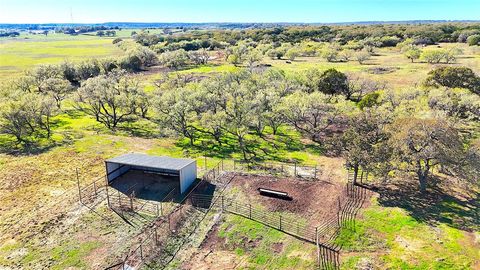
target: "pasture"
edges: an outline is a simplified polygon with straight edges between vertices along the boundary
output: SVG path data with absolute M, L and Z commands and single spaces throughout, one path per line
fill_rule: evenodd
M 118 47 L 112 44 L 112 39 L 87 36 L 69 36 L 61 34 L 51 34 L 47 37 L 43 37 L 24 39 L 19 38 L 13 39 L 0 39 L 0 79 L 2 80 L 19 74 L 28 69 L 40 64 L 57 64 L 66 61 L 76 62 L 90 58 L 98 58 L 121 55 L 122 51 Z

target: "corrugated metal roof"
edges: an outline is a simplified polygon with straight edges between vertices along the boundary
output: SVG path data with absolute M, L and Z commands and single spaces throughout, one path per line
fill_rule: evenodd
M 165 169 L 172 170 L 180 170 L 196 160 L 190 159 L 173 158 L 165 156 L 152 156 L 144 154 L 130 153 L 116 157 L 106 160 L 106 162 L 109 162 L 123 164 L 134 166 L 141 166 L 145 167 Z

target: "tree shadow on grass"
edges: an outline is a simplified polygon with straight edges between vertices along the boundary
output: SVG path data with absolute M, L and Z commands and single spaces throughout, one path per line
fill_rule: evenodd
M 47 143 L 27 142 L 29 143 L 19 143 L 15 141 L 6 141 L 2 140 L 0 143 L 0 153 L 9 155 L 14 156 L 21 156 L 36 155 L 44 153 L 62 144 L 51 141 Z
M 187 138 L 182 140 L 178 140 L 174 145 L 178 147 L 189 153 L 189 154 L 206 156 L 214 158 L 226 158 L 231 157 L 233 153 L 236 153 L 236 146 L 231 142 L 227 140 L 223 140 L 221 145 L 220 145 L 212 140 L 206 139 L 200 139 L 196 141 L 192 146 Z
M 132 137 L 137 137 L 147 139 L 151 139 L 158 138 L 159 136 L 159 132 L 157 132 L 151 129 L 140 126 L 130 125 L 126 126 L 120 126 L 115 129 L 117 135 L 124 135 Z
M 427 193 L 420 193 L 417 182 L 407 181 L 400 181 L 392 185 L 378 187 L 377 191 L 379 194 L 379 200 L 380 205 L 388 207 L 399 207 L 405 209 L 414 218 L 419 221 L 432 225 L 443 223 L 455 228 L 469 231 L 480 230 L 480 194 L 475 192 L 467 197 L 462 198 L 452 195 L 437 185 L 430 186 Z

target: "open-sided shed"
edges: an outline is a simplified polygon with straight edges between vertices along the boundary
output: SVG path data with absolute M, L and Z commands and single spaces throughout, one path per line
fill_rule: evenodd
M 105 161 L 107 177 L 109 183 L 118 177 L 124 174 L 130 170 L 137 170 L 155 173 L 162 175 L 173 177 L 178 179 L 181 193 L 184 193 L 190 187 L 197 177 L 197 172 L 196 161 L 192 159 L 187 159 L 173 158 L 165 156 L 153 156 L 142 154 L 131 153 L 109 159 Z

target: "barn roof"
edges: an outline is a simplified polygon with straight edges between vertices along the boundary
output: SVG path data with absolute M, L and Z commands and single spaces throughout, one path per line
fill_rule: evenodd
M 128 165 L 133 166 L 140 166 L 144 167 L 165 169 L 172 170 L 180 170 L 190 164 L 196 161 L 192 159 L 175 158 L 164 156 L 152 156 L 144 154 L 130 153 L 116 157 L 106 160 L 106 162 L 116 163 Z

